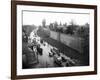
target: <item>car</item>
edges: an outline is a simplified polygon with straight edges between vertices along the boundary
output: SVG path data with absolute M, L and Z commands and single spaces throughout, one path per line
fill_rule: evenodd
M 59 50 L 57 48 L 53 47 L 51 50 L 51 52 L 54 54 L 52 55 L 58 54 L 59 56 Z
M 62 60 L 61 56 L 60 56 L 56 54 L 53 56 L 54 62 L 54 63 L 59 64 L 57 65 L 62 66 Z
M 54 54 L 51 52 L 49 52 L 49 57 L 53 57 Z
M 74 61 L 66 56 L 61 55 L 63 54 L 58 55 L 60 54 L 55 54 L 53 58 L 54 58 L 54 63 L 58 64 L 57 65 L 62 67 L 75 66 L 75 62 L 72 62 Z

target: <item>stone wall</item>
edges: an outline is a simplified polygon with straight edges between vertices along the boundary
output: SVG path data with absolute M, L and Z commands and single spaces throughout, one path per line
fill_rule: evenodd
M 64 34 L 63 33 L 59 33 L 54 31 L 50 31 L 50 37 L 63 43 L 69 47 L 78 51 L 81 53 L 83 52 L 82 45 L 82 43 L 83 39 L 78 37 L 73 36 Z

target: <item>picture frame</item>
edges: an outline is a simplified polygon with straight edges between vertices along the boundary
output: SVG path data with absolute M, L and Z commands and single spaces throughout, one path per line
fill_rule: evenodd
M 88 5 L 74 4 L 56 3 L 42 2 L 24 1 L 11 1 L 11 78 L 12 80 L 19 79 L 39 78 L 52 77 L 70 76 L 88 75 L 92 75 L 97 74 L 97 6 L 95 5 Z M 37 25 L 35 23 L 39 22 L 39 21 L 42 17 L 46 17 L 45 18 L 48 23 L 49 26 L 50 26 L 49 24 L 52 23 L 53 19 L 57 21 L 57 24 L 60 20 L 64 21 L 60 24 L 59 25 L 61 26 L 63 22 L 63 26 L 65 20 L 62 19 L 66 16 L 69 18 L 66 20 L 73 18 L 73 17 L 70 16 L 74 16 L 74 21 L 75 19 L 76 21 L 76 23 L 81 23 L 83 18 L 83 24 L 86 20 L 88 22 L 89 20 L 89 26 L 91 26 L 91 28 L 89 28 L 89 37 L 88 35 L 89 40 L 88 47 L 89 45 L 88 51 L 89 49 L 88 58 L 88 62 L 85 64 L 81 66 L 81 65 L 73 67 L 73 66 L 66 68 L 68 67 L 64 67 L 66 66 L 58 68 L 54 67 L 48 67 L 46 64 L 46 67 L 42 68 L 33 68 L 29 69 L 25 67 L 23 68 L 23 49 L 23 42 L 22 38 L 21 38 L 23 34 L 22 33 L 24 24 L 25 22 L 27 24 L 29 20 L 29 23 L 31 23 L 31 20 L 36 21 L 36 22 L 33 23 L 33 25 Z M 75 48 L 71 50 L 73 51 L 74 49 L 79 51 L 81 54 L 81 50 L 78 46 L 78 48 L 73 47 L 76 45 L 70 46 L 69 44 L 68 47 Z M 84 17 L 85 16 L 83 14 L 89 15 Z M 35 18 L 35 20 L 31 19 L 31 18 Z M 81 19 L 77 21 L 77 18 Z M 70 26 L 70 24 L 66 24 L 69 26 Z M 50 16 L 51 16 L 51 18 L 47 17 Z M 31 16 L 31 17 L 28 16 L 32 15 Z M 37 22 L 36 19 L 36 17 L 37 18 Z M 71 23 L 74 24 L 74 22 Z M 72 33 L 68 34 L 71 35 L 71 34 Z M 45 24 L 45 19 L 44 22 Z M 61 35 L 64 33 L 60 34 Z M 81 32 L 80 35 L 82 34 Z M 50 44 L 53 42 L 49 43 Z M 62 47 L 64 48 L 63 45 Z M 68 41 L 67 39 L 66 41 Z M 62 49 L 61 51 L 63 51 Z M 77 14 L 79 15 L 76 15 Z M 42 16 L 39 16 L 40 15 Z M 69 16 L 71 17 L 68 17 Z M 79 27 L 79 24 L 78 25 Z M 60 39 L 61 41 L 61 38 Z M 78 42 L 79 44 L 79 41 Z M 70 54 L 69 55 L 70 57 Z

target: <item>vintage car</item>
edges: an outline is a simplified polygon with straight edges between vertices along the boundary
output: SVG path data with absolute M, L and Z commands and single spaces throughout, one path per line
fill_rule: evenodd
M 53 57 L 54 61 L 54 63 L 59 64 L 57 65 L 62 66 L 62 59 L 60 55 L 59 57 L 56 53 Z
M 58 64 L 57 65 L 62 67 L 75 66 L 75 62 L 69 58 L 68 58 L 65 56 L 60 55 L 56 54 L 55 54 L 53 58 L 54 58 L 54 63 Z
M 51 52 L 49 52 L 49 57 L 53 57 L 54 54 Z
M 51 50 L 51 52 L 54 54 L 52 55 L 58 54 L 59 56 L 59 50 L 57 48 L 53 47 Z

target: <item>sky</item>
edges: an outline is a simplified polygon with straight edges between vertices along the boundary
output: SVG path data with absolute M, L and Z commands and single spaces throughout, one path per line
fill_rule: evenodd
M 71 13 L 67 12 L 69 13 L 65 12 L 67 13 L 52 12 L 45 12 L 31 11 L 23 11 L 23 25 L 33 25 L 33 24 L 37 26 L 42 25 L 42 20 L 45 19 L 46 21 L 46 25 L 49 25 L 50 23 L 54 23 L 55 21 L 58 22 L 59 25 L 61 21 L 62 25 L 63 23 L 67 23 L 69 25 L 71 21 L 72 20 L 73 20 L 75 24 L 82 25 L 83 25 L 90 22 L 90 16 L 89 18 L 90 15 L 89 14 L 85 14 L 81 13 L 82 14 L 76 13 Z

